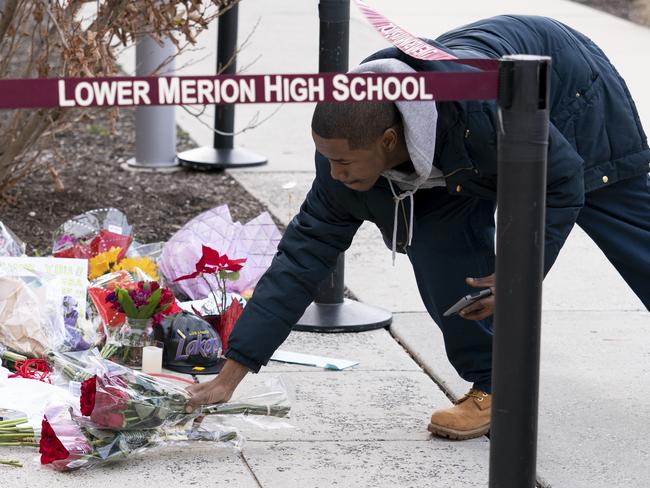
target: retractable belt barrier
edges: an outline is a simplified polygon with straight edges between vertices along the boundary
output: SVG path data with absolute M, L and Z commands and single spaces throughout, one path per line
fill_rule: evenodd
M 432 100 L 442 101 L 495 99 L 497 95 L 499 61 L 492 59 L 461 59 L 434 47 L 409 33 L 360 0 L 355 0 L 357 5 L 373 28 L 388 41 L 408 55 L 418 59 L 451 62 L 474 67 L 476 71 L 452 72 L 381 73 L 344 74 L 340 73 L 233 75 L 172 77 L 113 77 L 0 79 L 0 109 L 178 105 L 189 105 L 269 103 L 340 102 L 375 101 Z
M 350 74 L 337 73 L 240 75 L 197 77 L 127 77 L 8 79 L 0 80 L 0 109 L 31 108 L 137 106 L 215 104 L 330 102 L 421 100 L 475 100 L 496 98 L 498 79 L 498 60 L 481 60 L 480 64 L 491 69 L 463 72 L 370 73 Z M 466 60 L 475 65 L 477 60 Z

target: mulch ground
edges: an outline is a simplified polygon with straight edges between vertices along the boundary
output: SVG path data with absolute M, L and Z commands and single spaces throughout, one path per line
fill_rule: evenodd
M 266 208 L 245 190 L 241 185 L 225 172 L 203 172 L 184 170 L 171 173 L 133 172 L 124 169 L 120 166 L 135 154 L 135 110 L 121 109 L 114 128 L 108 109 L 87 110 L 83 119 L 75 123 L 55 138 L 55 164 L 64 187 L 64 191 L 56 191 L 53 179 L 47 171 L 40 171 L 25 179 L 10 194 L 17 201 L 12 205 L 5 202 L 0 208 L 0 220 L 28 245 L 27 254 L 51 255 L 52 243 L 52 232 L 67 219 L 92 209 L 114 207 L 124 212 L 133 228 L 135 239 L 142 243 L 165 241 L 185 223 L 203 211 L 227 203 L 233 218 L 244 223 L 262 213 Z M 194 147 L 188 135 L 179 131 L 177 147 L 179 151 Z

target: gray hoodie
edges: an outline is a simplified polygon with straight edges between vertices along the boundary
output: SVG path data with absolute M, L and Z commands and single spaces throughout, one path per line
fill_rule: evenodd
M 396 101 L 395 104 L 401 115 L 407 148 L 415 171 L 407 173 L 393 169 L 383 172 L 382 176 L 387 178 L 394 197 L 395 205 L 392 246 L 393 264 L 395 260 L 399 202 L 406 198 L 410 198 L 410 216 L 408 224 L 408 246 L 412 242 L 414 206 L 413 194 L 420 188 L 431 188 L 437 186 L 445 186 L 445 182 L 442 172 L 433 165 L 436 136 L 437 110 L 435 101 Z M 362 64 L 350 71 L 350 73 L 407 73 L 416 72 L 413 68 L 396 59 L 379 59 Z M 398 187 L 399 192 L 396 192 L 394 182 Z

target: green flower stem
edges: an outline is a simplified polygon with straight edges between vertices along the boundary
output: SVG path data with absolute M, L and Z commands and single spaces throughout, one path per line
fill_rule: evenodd
M 6 465 L 16 467 L 23 467 L 23 465 L 20 461 L 16 460 L 2 459 L 0 459 L 0 465 Z
M 49 352 L 47 355 L 48 361 L 52 362 L 56 368 L 60 370 L 64 376 L 71 380 L 85 380 L 91 377 L 92 375 L 83 370 L 82 367 L 67 359 L 60 354 L 55 352 Z
M 15 366 L 16 361 L 23 361 L 27 359 L 27 357 L 23 355 L 9 351 L 5 351 L 1 353 L 0 354 L 0 358 L 1 358 L 6 362 L 12 363 L 11 364 L 11 366 Z
M 272 405 L 268 406 L 253 405 L 234 403 L 225 403 L 204 407 L 202 413 L 207 415 L 218 414 L 226 414 L 233 415 L 237 414 L 254 415 L 281 417 L 286 417 L 290 411 L 290 406 L 284 406 Z
M 10 442 L 0 442 L 0 446 L 6 447 L 17 446 L 38 446 L 38 444 L 34 441 L 29 442 L 19 441 L 14 441 Z
M 28 419 L 26 418 L 18 418 L 20 419 L 15 419 L 0 421 L 0 428 L 5 428 L 14 427 L 21 424 L 26 423 L 27 423 Z
M 1 434 L 12 433 L 18 433 L 33 434 L 34 432 L 32 428 L 31 427 L 21 428 L 15 427 L 17 428 L 0 428 L 0 436 Z

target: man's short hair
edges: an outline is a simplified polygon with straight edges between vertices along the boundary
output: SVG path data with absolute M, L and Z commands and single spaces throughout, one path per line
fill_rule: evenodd
M 316 105 L 312 119 L 311 128 L 319 136 L 326 139 L 346 139 L 351 149 L 356 149 L 369 146 L 381 136 L 385 130 L 401 122 L 401 117 L 394 103 L 390 102 L 366 102 L 344 103 L 331 103 L 321 102 Z

